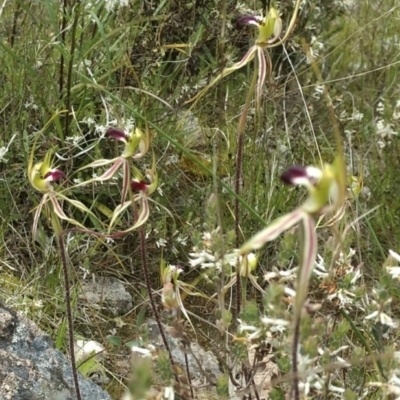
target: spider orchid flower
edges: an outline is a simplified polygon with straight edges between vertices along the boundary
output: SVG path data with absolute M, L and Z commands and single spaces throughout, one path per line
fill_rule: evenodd
M 111 179 L 121 167 L 122 168 L 123 176 L 123 181 L 121 199 L 121 204 L 123 204 L 126 198 L 129 189 L 131 178 L 130 172 L 132 159 L 138 159 L 144 156 L 148 150 L 150 142 L 148 132 L 145 135 L 138 127 L 132 133 L 127 133 L 119 129 L 110 127 L 106 132 L 105 136 L 124 143 L 124 150 L 120 156 L 112 159 L 103 159 L 97 160 L 87 165 L 80 169 L 95 168 L 107 165 L 112 164 L 102 175 L 81 183 L 76 186 L 86 185 L 93 182 L 103 182 Z
M 259 249 L 266 243 L 275 239 L 282 233 L 295 225 L 300 223 L 301 227 L 302 245 L 302 262 L 298 273 L 296 299 L 297 310 L 301 310 L 307 295 L 309 282 L 314 266 L 317 254 L 317 237 L 316 232 L 315 217 L 330 212 L 337 210 L 342 204 L 345 198 L 346 189 L 343 162 L 341 157 L 337 157 L 333 164 L 325 164 L 323 168 L 294 166 L 290 168 L 281 175 L 281 179 L 287 184 L 304 186 L 308 189 L 309 195 L 307 199 L 303 204 L 293 211 L 275 220 L 267 227 L 255 235 L 241 247 L 240 252 L 243 256 L 253 250 Z
M 259 108 L 262 90 L 267 74 L 267 68 L 270 74 L 272 66 L 268 53 L 265 50 L 272 44 L 278 41 L 282 32 L 282 21 L 279 16 L 277 11 L 272 7 L 266 17 L 256 16 L 243 16 L 238 20 L 239 24 L 250 25 L 255 25 L 258 29 L 258 36 L 254 44 L 240 61 L 225 69 L 205 88 L 198 94 L 187 102 L 191 102 L 201 96 L 220 80 L 237 70 L 239 70 L 253 60 L 257 54 L 258 72 L 258 78 L 256 90 L 257 105 Z
M 134 172 L 135 178 L 130 181 L 130 189 L 132 192 L 132 197 L 133 201 L 131 200 L 126 201 L 116 207 L 113 213 L 109 227 L 109 232 L 111 230 L 123 212 L 134 203 L 139 203 L 139 210 L 137 214 L 136 222 L 129 228 L 120 233 L 128 233 L 138 228 L 146 222 L 150 214 L 149 205 L 149 200 L 151 195 L 156 189 L 158 185 L 158 178 L 155 167 L 155 161 L 153 156 L 153 165 L 151 169 L 146 170 L 146 181 L 142 176 L 139 171 L 135 170 Z
M 93 216 L 95 215 L 81 202 L 71 199 L 59 192 L 55 191 L 52 184 L 66 178 L 65 174 L 58 169 L 53 167 L 53 160 L 51 152 L 47 153 L 43 161 L 33 165 L 33 153 L 32 151 L 28 166 L 28 176 L 31 186 L 43 195 L 36 209 L 32 231 L 33 238 L 36 237 L 38 222 L 43 207 L 45 207 L 51 216 L 53 223 L 53 227 L 57 230 L 55 233 L 60 235 L 60 224 L 56 220 L 55 216 L 59 218 L 84 229 L 84 226 L 75 220 L 70 218 L 65 214 L 59 201 L 60 200 L 64 200 L 85 213 L 88 213 Z

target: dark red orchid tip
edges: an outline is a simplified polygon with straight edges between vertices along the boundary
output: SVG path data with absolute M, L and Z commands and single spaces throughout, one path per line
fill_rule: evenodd
M 145 181 L 141 181 L 133 180 L 131 182 L 131 188 L 133 192 L 141 192 L 146 191 L 148 186 Z
M 308 177 L 306 169 L 302 166 L 292 166 L 280 176 L 280 178 L 284 183 L 288 184 L 293 185 L 295 181 L 299 178 L 306 178 Z
M 66 177 L 66 176 L 62 171 L 58 170 L 51 170 L 45 174 L 44 179 L 47 180 L 55 182 L 60 180 L 61 179 L 65 179 Z
M 106 137 L 110 137 L 116 140 L 120 140 L 119 141 L 123 140 L 127 140 L 128 136 L 124 131 L 117 128 L 109 127 L 111 128 L 108 128 L 105 134 Z

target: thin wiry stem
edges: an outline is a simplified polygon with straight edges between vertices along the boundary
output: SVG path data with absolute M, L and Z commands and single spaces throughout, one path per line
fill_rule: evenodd
M 62 265 L 64 281 L 64 292 L 66 307 L 66 314 L 68 325 L 68 331 L 69 347 L 71 363 L 72 372 L 75 389 L 76 396 L 77 400 L 81 400 L 80 388 L 79 385 L 74 348 L 74 335 L 73 320 L 71 306 L 71 301 L 69 280 L 68 271 L 68 266 L 65 247 L 63 237 L 61 232 L 57 237 L 58 241 L 58 245 L 60 253 Z
M 244 134 L 248 112 L 250 106 L 253 93 L 256 85 L 258 74 L 258 70 L 255 66 L 252 80 L 246 99 L 245 104 L 238 123 L 238 137 L 236 161 L 235 182 L 235 194 L 236 194 L 234 211 L 235 219 L 235 224 L 236 248 L 240 248 L 240 203 L 239 198 L 241 190 L 242 170 L 243 154 Z M 236 316 L 239 316 L 241 308 L 241 285 L 240 266 L 237 264 L 236 277 Z

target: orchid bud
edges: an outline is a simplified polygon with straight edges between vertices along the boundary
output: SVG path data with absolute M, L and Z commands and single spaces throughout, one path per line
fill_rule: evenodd
M 240 272 L 241 276 L 246 278 L 250 276 L 252 271 L 254 271 L 257 265 L 257 258 L 255 254 L 253 253 L 249 253 L 244 256 L 240 256 Z

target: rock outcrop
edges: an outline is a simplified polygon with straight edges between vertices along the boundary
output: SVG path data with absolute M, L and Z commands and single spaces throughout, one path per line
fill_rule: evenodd
M 0 303 L 0 400 L 75 400 L 75 395 L 72 373 L 69 360 L 58 350 L 54 346 L 49 336 L 39 329 L 36 325 L 21 314 L 15 312 Z M 82 400 L 111 400 L 109 395 L 93 382 L 79 377 Z

